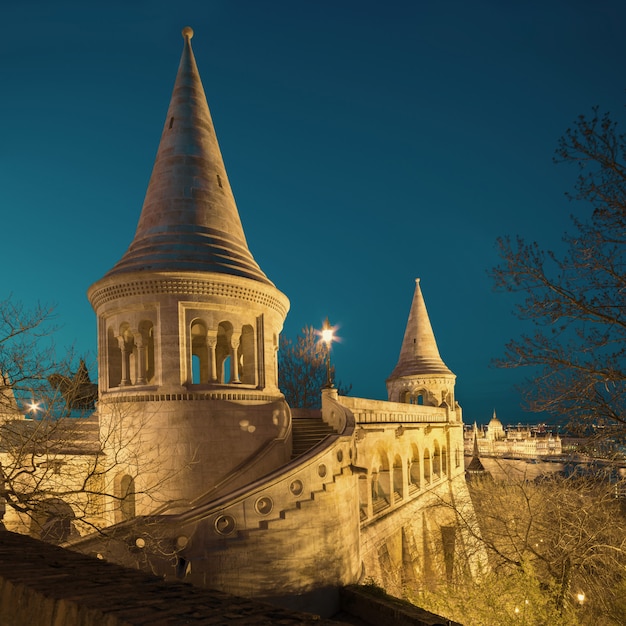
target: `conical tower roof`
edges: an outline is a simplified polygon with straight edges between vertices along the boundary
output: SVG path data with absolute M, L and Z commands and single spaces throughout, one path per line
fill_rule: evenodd
M 187 271 L 216 272 L 249 278 L 271 285 L 249 251 L 234 197 L 231 190 L 200 77 L 191 46 L 192 28 L 186 27 L 183 31 L 184 47 L 162 135 L 135 236 L 127 251 L 107 276 L 138 271 Z
M 389 379 L 409 376 L 431 374 L 453 375 L 441 358 L 438 349 L 420 286 L 420 279 L 416 278 L 416 286 L 405 332 L 398 362 Z
M 473 454 L 471 462 L 466 469 L 466 475 L 468 478 L 475 477 L 481 475 L 489 475 L 483 464 L 479 457 L 479 450 L 477 438 L 477 429 L 475 423 L 474 428 Z

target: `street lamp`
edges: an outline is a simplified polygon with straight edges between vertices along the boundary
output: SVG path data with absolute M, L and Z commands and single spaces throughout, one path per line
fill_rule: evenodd
M 36 400 L 31 400 L 31 402 L 27 403 L 28 411 L 26 412 L 33 414 L 34 414 L 35 418 L 36 418 L 38 412 L 42 410 L 41 403 L 37 402 L 34 401 Z
M 334 329 L 330 325 L 329 319 L 327 317 L 324 322 L 321 332 L 320 331 L 321 340 L 326 346 L 327 377 L 325 388 L 332 388 L 333 384 L 331 374 L 331 364 L 330 359 L 331 345 L 334 338 Z

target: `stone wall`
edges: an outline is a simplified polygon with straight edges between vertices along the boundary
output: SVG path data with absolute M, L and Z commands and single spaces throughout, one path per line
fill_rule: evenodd
M 286 625 L 313 624 L 317 626 L 338 624 L 329 620 L 321 620 L 316 616 L 294 612 L 211 590 L 199 589 L 183 583 L 173 582 L 82 555 L 14 533 L 3 530 L 0 534 L 0 625 L 5 626 L 210 626 L 225 624 Z
M 458 476 L 452 480 L 441 482 L 417 498 L 363 526 L 361 530 L 361 555 L 363 562 L 363 582 L 373 582 L 395 597 L 404 597 L 407 591 L 413 591 L 423 588 L 434 590 L 443 582 L 453 579 L 456 571 L 469 569 L 475 576 L 487 567 L 485 550 L 465 531 L 457 523 L 455 509 L 462 510 L 469 520 L 474 515 L 464 477 Z
M 10 626 L 219 626 L 223 624 L 267 626 L 272 625 L 294 626 L 298 625 L 335 626 L 358 624 L 429 626 L 452 624 L 442 618 L 385 595 L 380 590 L 355 587 L 340 590 L 341 610 L 336 620 L 322 619 L 318 616 L 282 609 L 259 602 L 160 578 L 83 555 L 24 536 L 6 531 L 0 531 L 0 625 Z

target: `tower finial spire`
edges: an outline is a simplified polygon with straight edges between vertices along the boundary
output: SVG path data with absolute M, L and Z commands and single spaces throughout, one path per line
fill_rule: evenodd
M 455 376 L 445 364 L 440 356 L 420 286 L 420 279 L 416 277 L 414 295 L 397 364 L 386 382 L 389 400 L 395 402 L 405 402 L 435 406 L 446 406 L 454 411 L 456 406 L 454 398 L 454 386 Z
M 272 284 L 262 271 L 249 250 L 236 204 L 229 182 L 191 45 L 192 28 L 187 26 L 181 30 L 185 42 L 170 103 L 152 173 L 134 238 L 125 254 L 108 275 L 141 271 L 184 271 L 217 273 L 248 278 L 267 284 Z
M 420 374 L 436 373 L 441 374 L 452 374 L 441 358 L 438 349 L 421 290 L 420 279 L 416 278 L 416 287 L 398 363 L 392 374 L 392 377 Z

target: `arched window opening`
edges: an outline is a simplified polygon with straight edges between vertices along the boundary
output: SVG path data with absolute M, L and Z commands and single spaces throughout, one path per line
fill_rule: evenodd
M 390 505 L 391 501 L 392 485 L 389 464 L 386 453 L 382 450 L 377 454 L 378 460 L 374 461 L 373 466 L 378 468 L 372 474 L 372 501 L 374 514 Z
M 434 479 L 440 478 L 441 474 L 441 453 L 439 444 L 436 440 L 434 443 L 434 450 L 432 458 L 432 472 Z
M 200 384 L 201 378 L 201 370 L 200 357 L 194 353 L 192 356 L 192 384 Z
M 424 478 L 424 482 L 428 485 L 431 481 L 431 463 L 430 452 L 427 448 L 424 451 L 424 460 L 423 464 Z
M 360 474 L 358 482 L 359 503 L 360 515 L 360 520 L 363 521 L 368 518 L 368 482 L 367 478 L 364 474 Z
M 420 474 L 420 464 L 419 453 L 416 445 L 414 443 L 411 448 L 412 452 L 412 456 L 409 465 L 409 489 L 416 490 L 420 488 L 421 479 Z
M 374 469 L 371 476 L 371 494 L 374 505 L 382 496 L 379 485 L 379 479 L 378 472 Z
M 448 391 L 448 389 L 445 393 L 445 401 L 448 406 L 452 408 L 454 408 L 455 404 L 454 395 L 453 391 Z
M 148 320 L 145 320 L 139 323 L 139 329 L 143 344 L 142 348 L 143 354 L 140 360 L 141 372 L 146 383 L 150 383 L 154 379 L 155 373 L 155 360 L 154 337 L 154 328 L 152 322 Z
M 441 461 L 441 470 L 443 475 L 447 475 L 448 474 L 447 467 L 447 450 L 445 446 L 442 446 Z
M 221 322 L 218 327 L 216 349 L 216 355 L 217 379 L 220 383 L 227 384 L 231 381 L 232 375 L 232 369 L 231 356 L 232 352 L 231 341 L 233 330 L 232 324 L 228 322 Z
M 459 468 L 460 467 L 461 459 L 461 453 L 458 444 L 455 450 L 455 468 Z
M 381 477 L 378 471 L 374 470 L 371 476 L 371 485 L 372 507 L 373 514 L 375 515 L 389 506 L 389 501 L 384 488 L 381 482 Z M 384 476 L 383 481 L 384 483 Z
M 456 536 L 457 528 L 455 525 L 441 527 L 443 552 L 446 574 L 446 578 L 448 582 L 452 582 L 454 578 L 456 543 Z
M 109 327 L 107 331 L 107 349 L 108 371 L 108 384 L 109 388 L 119 387 L 121 382 L 122 372 L 122 354 L 118 339 L 113 328 Z
M 195 320 L 191 325 L 191 366 L 192 384 L 200 384 L 209 382 L 209 355 L 207 341 L 207 330 L 205 324 L 201 321 Z
M 424 405 L 424 395 L 421 393 L 417 395 L 415 404 L 416 403 L 418 405 Z
M 256 369 L 254 328 L 250 325 L 244 325 L 242 328 L 241 340 L 239 349 L 240 365 L 240 379 L 242 383 L 252 385 L 256 384 Z
M 404 494 L 403 474 L 402 467 L 402 461 L 400 456 L 396 455 L 394 459 L 393 470 L 393 487 L 394 501 L 398 501 L 404 498 Z
M 231 382 L 232 372 L 231 356 L 229 354 L 224 360 L 222 364 L 222 378 L 221 382 L 224 384 L 228 384 Z
M 120 513 L 121 521 L 126 521 L 135 517 L 136 513 L 135 488 L 135 483 L 134 478 L 128 475 L 124 475 L 120 482 Z

